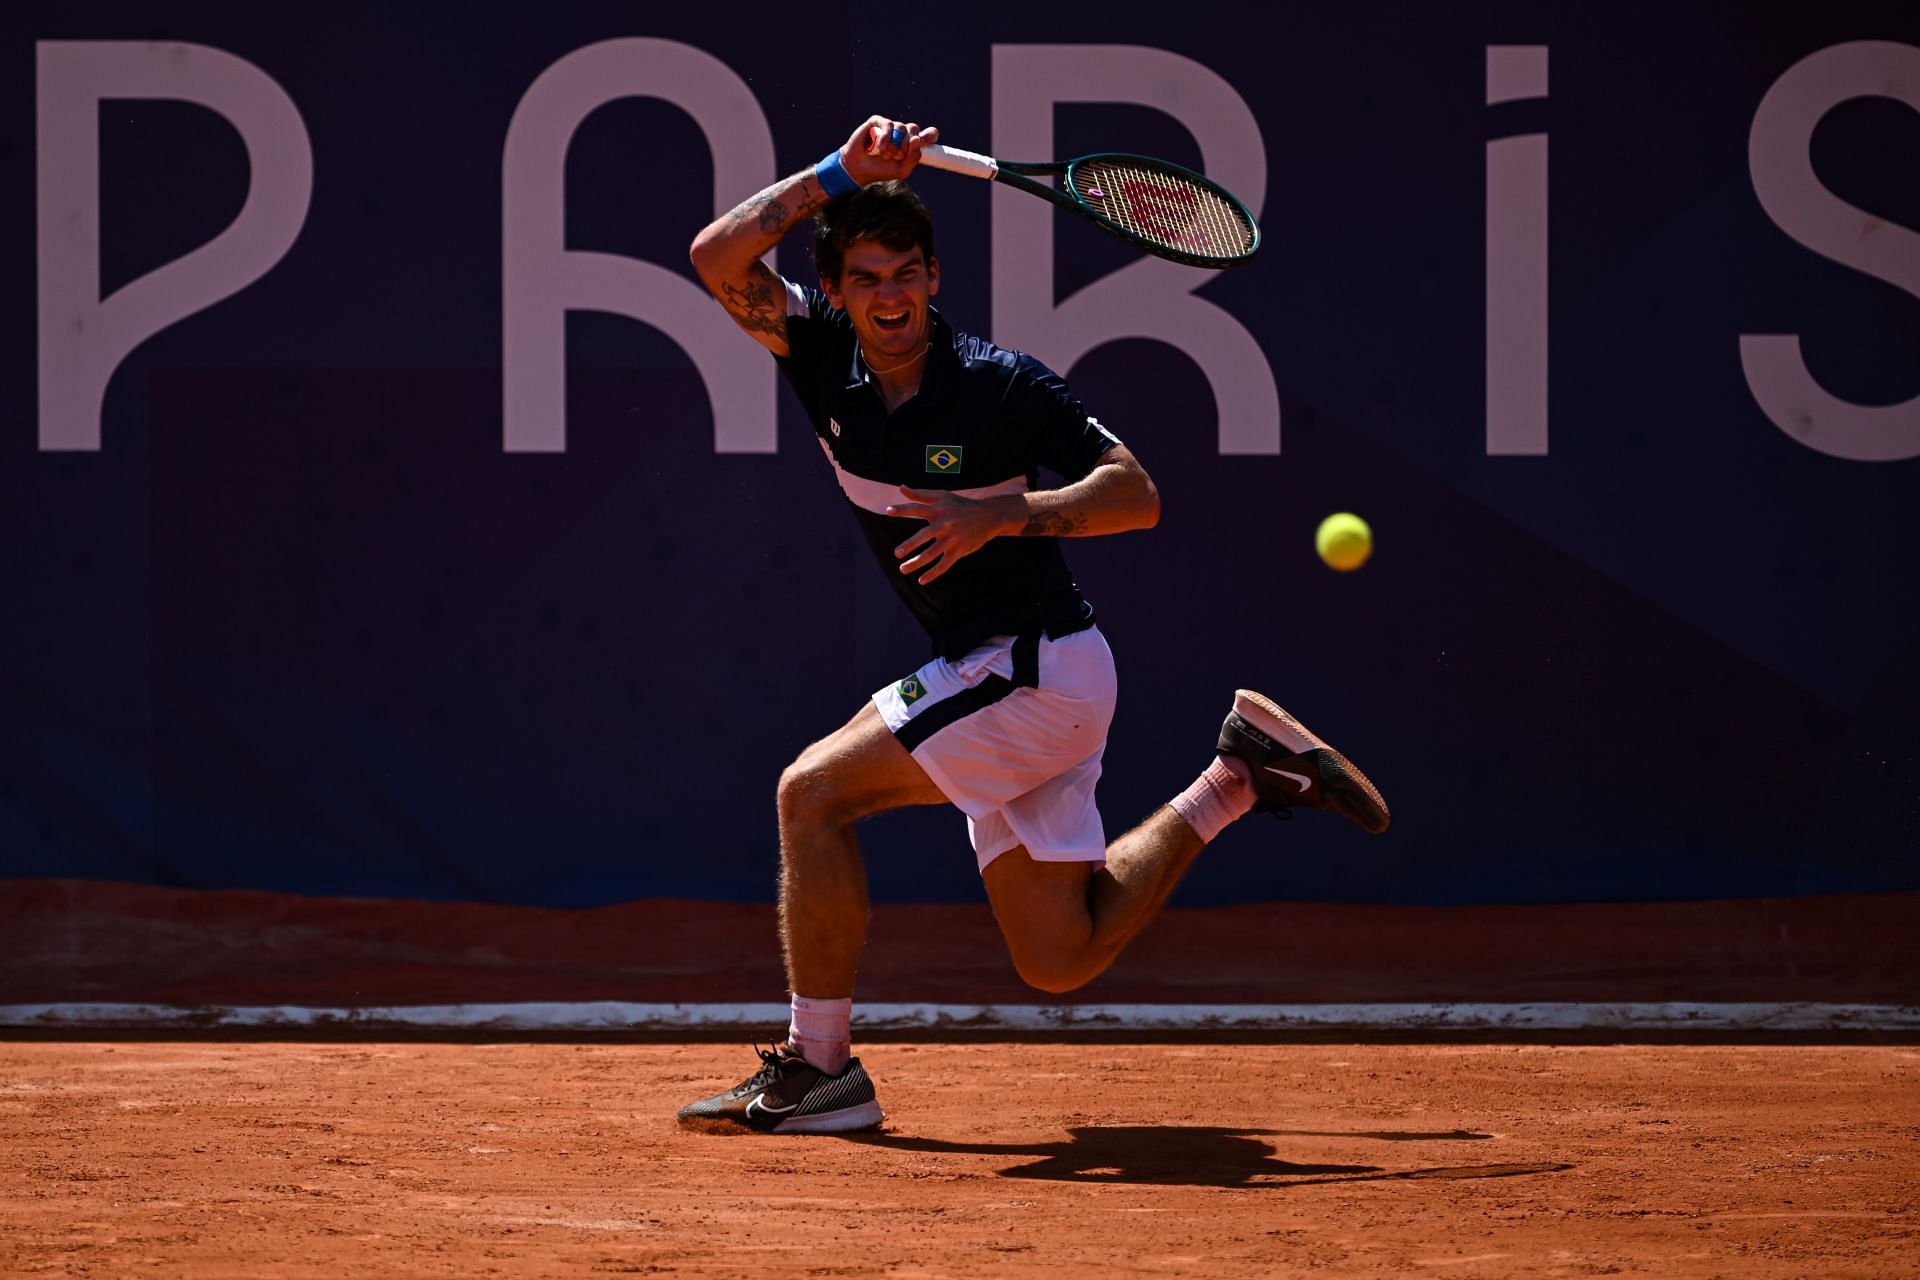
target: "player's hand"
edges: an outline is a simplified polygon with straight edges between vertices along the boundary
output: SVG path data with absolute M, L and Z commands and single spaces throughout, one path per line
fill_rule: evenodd
M 906 178 L 917 164 L 921 150 L 938 139 L 938 129 L 875 115 L 858 126 L 840 151 L 840 158 L 849 175 L 862 185 L 885 180 Z
M 924 585 L 940 577 L 957 562 L 996 537 L 1013 531 L 1024 508 L 1020 494 L 981 499 L 966 498 L 949 492 L 916 490 L 902 486 L 903 501 L 887 506 L 886 515 L 927 521 L 927 526 L 893 549 L 903 574 L 918 574 L 917 581 Z

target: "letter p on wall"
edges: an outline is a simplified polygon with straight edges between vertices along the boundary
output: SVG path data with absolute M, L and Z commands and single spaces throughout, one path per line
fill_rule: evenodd
M 136 346 L 171 325 L 241 290 L 283 258 L 304 225 L 312 190 L 312 155 L 306 128 L 292 100 L 278 84 L 252 63 L 212 47 L 174 42 L 42 41 L 36 56 L 39 441 L 43 451 L 99 451 L 103 394 L 115 369 Z M 123 286 L 109 298 L 100 298 L 100 242 L 99 103 L 106 98 L 179 100 L 206 107 L 229 122 L 243 140 L 250 166 L 249 188 L 239 216 L 213 240 Z

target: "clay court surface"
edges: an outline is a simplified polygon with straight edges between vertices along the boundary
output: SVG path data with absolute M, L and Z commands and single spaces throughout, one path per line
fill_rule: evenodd
M 754 1062 L 743 1045 L 0 1043 L 0 1271 L 9 1274 L 260 1276 L 597 1274 L 990 1276 L 1605 1275 L 1800 1277 L 1920 1275 L 1920 1050 L 1912 1046 L 1172 1045 L 874 1044 L 864 1050 L 891 1118 L 868 1139 L 723 1137 L 679 1131 L 670 1116 L 680 1102 L 736 1082 Z

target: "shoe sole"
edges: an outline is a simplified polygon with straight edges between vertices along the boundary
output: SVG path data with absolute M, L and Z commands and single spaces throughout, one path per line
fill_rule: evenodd
M 1372 782 L 1342 754 L 1312 733 L 1273 701 L 1253 690 L 1237 689 L 1233 709 L 1242 718 L 1296 754 L 1322 753 L 1314 757 L 1323 791 L 1337 812 L 1372 834 L 1384 833 L 1390 822 L 1390 811 Z
M 768 1130 L 759 1130 L 728 1117 L 680 1116 L 677 1122 L 684 1128 L 707 1133 L 736 1135 L 757 1134 L 795 1134 L 851 1132 L 876 1127 L 884 1121 L 885 1115 L 875 1100 L 854 1107 L 788 1120 Z
M 771 1132 L 778 1134 L 838 1133 L 856 1131 L 876 1127 L 884 1121 L 885 1115 L 876 1100 L 837 1111 L 796 1118 L 782 1123 Z

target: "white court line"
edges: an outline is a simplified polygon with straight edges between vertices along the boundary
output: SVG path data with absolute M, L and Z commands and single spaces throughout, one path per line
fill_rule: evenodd
M 1739 1032 L 1920 1031 L 1920 1006 L 1799 1002 L 1693 1003 L 1570 1002 L 1502 1003 L 980 1005 L 874 1002 L 854 1006 L 856 1030 L 1054 1033 L 1152 1031 L 1345 1031 L 1370 1032 L 1735 1031 Z M 118 1028 L 413 1028 L 500 1031 L 704 1031 L 734 1029 L 759 1035 L 787 1024 L 789 1007 L 775 1003 L 636 1003 L 611 1002 L 458 1004 L 337 1007 L 70 1003 L 0 1006 L 0 1027 L 79 1030 Z

